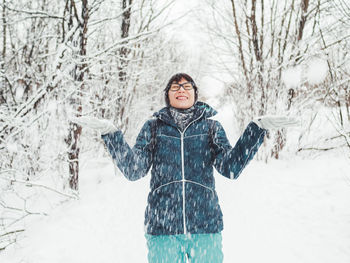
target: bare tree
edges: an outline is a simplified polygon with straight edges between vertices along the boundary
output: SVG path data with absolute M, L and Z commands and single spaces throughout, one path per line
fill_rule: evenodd
M 75 55 L 76 63 L 71 73 L 73 76 L 73 82 L 76 87 L 76 91 L 71 100 L 71 106 L 74 108 L 75 116 L 81 116 L 82 112 L 82 102 L 80 97 L 84 89 L 84 82 L 88 67 L 87 63 L 85 61 L 85 57 L 87 54 L 87 39 L 89 16 L 89 8 L 87 0 L 82 0 L 78 7 L 75 0 L 67 0 L 66 8 L 68 8 L 69 19 L 68 22 L 68 30 L 72 30 L 75 23 L 77 25 L 77 36 L 71 36 L 70 39 L 72 45 L 75 49 Z M 69 123 L 68 138 L 65 140 L 68 146 L 68 151 L 69 177 L 69 185 L 71 189 L 78 190 L 79 168 L 79 156 L 80 148 L 78 144 L 82 129 L 81 126 L 71 122 Z
M 334 36 L 333 30 L 335 19 L 331 17 L 333 1 L 321 0 L 317 1 L 299 0 L 284 1 L 266 0 L 246 0 L 232 1 L 208 1 L 212 8 L 212 20 L 206 24 L 214 40 L 212 43 L 216 60 L 220 59 L 224 70 L 230 74 L 233 80 L 228 89 L 236 108 L 238 122 L 242 128 L 248 120 L 255 116 L 266 114 L 277 114 L 288 111 L 297 111 L 305 106 L 306 97 L 308 101 L 307 105 L 321 97 L 313 98 L 315 92 L 320 95 L 326 87 L 327 78 L 323 84 L 314 85 L 308 82 L 304 74 L 296 86 L 290 87 L 284 84 L 283 75 L 286 69 L 296 67 L 306 68 L 311 58 L 316 57 L 326 58 L 329 50 L 328 44 L 323 42 L 322 37 L 328 40 L 332 39 L 336 41 L 335 46 L 345 42 L 338 36 Z M 281 130 L 268 135 L 276 141 L 270 150 L 271 156 L 278 159 L 280 150 L 284 147 L 286 139 L 285 131 Z M 306 95 L 301 86 L 308 90 Z
M 119 127 L 125 132 L 136 128 L 142 117 L 147 117 L 154 106 L 151 102 L 159 102 L 161 95 L 159 88 L 163 85 L 169 69 L 181 63 L 176 48 L 162 33 L 162 29 L 170 24 L 162 23 L 161 18 L 173 1 L 163 1 L 157 0 L 136 2 L 124 1 L 125 6 L 121 5 L 119 0 L 71 0 L 61 1 L 57 0 L 31 1 L 24 0 L 14 1 L 0 0 L 2 16 L 0 23 L 1 52 L 0 65 L 0 148 L 0 250 L 16 241 L 25 228 L 24 221 L 29 216 L 47 215 L 45 209 L 37 209 L 32 198 L 43 191 L 53 193 L 57 204 L 68 198 L 76 198 L 79 188 L 79 162 L 82 152 L 95 148 L 101 148 L 101 144 L 91 144 L 92 132 L 83 133 L 81 127 L 69 121 L 70 117 L 86 115 L 108 118 L 119 124 L 123 122 Z M 131 123 L 126 120 L 135 116 L 135 121 Z M 6 203 L 10 198 L 15 205 Z M 149 100 L 145 102 L 145 93 Z

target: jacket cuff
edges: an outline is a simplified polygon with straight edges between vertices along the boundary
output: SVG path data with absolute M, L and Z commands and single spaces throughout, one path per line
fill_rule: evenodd
M 263 131 L 267 132 L 268 130 L 262 127 L 262 123 L 261 125 L 259 118 L 257 118 L 253 120 L 252 119 L 251 123 L 256 125 L 259 130 L 259 131 Z

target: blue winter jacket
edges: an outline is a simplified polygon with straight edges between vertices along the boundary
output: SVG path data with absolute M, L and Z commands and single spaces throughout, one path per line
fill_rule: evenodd
M 156 235 L 215 233 L 220 232 L 223 228 L 222 214 L 215 189 L 215 183 L 213 173 L 213 166 L 222 175 L 231 179 L 237 179 L 244 168 L 253 157 L 262 143 L 266 131 L 253 122 L 249 124 L 235 146 L 232 148 L 219 121 L 208 119 L 217 113 L 213 108 L 202 102 L 197 102 L 193 119 L 183 131 L 178 129 L 167 107 L 154 114 L 154 117 L 159 119 L 155 132 L 157 141 L 152 149 L 152 124 L 156 119 L 149 120 L 145 123 L 138 136 L 134 147 L 130 148 L 120 131 L 102 136 L 110 153 L 121 171 L 128 180 L 136 180 L 146 175 L 151 167 L 150 192 L 148 196 L 148 203 L 145 213 L 145 225 L 147 234 Z

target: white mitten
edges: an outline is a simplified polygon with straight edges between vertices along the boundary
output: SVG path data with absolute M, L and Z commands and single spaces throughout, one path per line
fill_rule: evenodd
M 278 129 L 282 128 L 299 126 L 301 124 L 300 123 L 296 118 L 284 116 L 271 116 L 265 115 L 267 116 L 261 116 L 254 119 L 253 121 L 260 127 L 267 130 L 272 129 Z
M 114 132 L 118 130 L 111 121 L 104 119 L 99 119 L 95 117 L 83 116 L 81 117 L 77 117 L 69 119 L 73 122 L 78 124 L 83 127 L 87 127 L 97 131 L 102 135 Z

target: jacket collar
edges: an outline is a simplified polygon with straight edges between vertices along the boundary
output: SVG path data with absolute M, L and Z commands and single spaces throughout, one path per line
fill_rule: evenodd
M 194 106 L 195 106 L 195 112 L 194 110 L 193 120 L 204 118 L 208 118 L 213 116 L 217 114 L 217 111 L 207 104 L 203 102 L 197 101 Z M 154 113 L 153 116 L 175 127 L 177 127 L 170 113 L 169 107 L 164 107 L 159 111 Z

